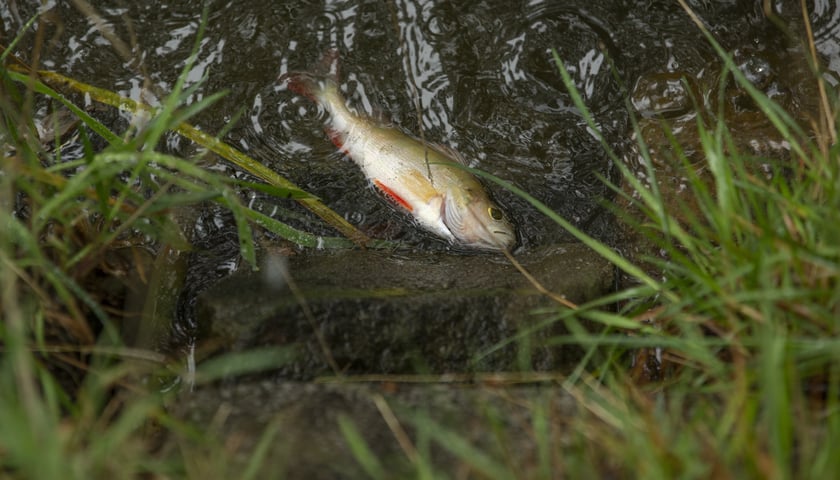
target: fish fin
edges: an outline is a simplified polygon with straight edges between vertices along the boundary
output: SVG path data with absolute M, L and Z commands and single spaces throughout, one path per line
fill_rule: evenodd
M 445 144 L 435 143 L 430 143 L 430 146 L 436 150 L 457 163 L 465 166 L 469 166 L 467 161 L 465 157 L 459 152 L 450 146 Z
M 463 215 L 461 210 L 456 203 L 455 195 L 448 191 L 441 206 L 441 217 L 444 223 L 451 232 L 456 232 L 461 230 L 464 222 Z
M 433 202 L 436 197 L 440 197 L 440 194 L 429 181 L 420 171 L 412 170 L 401 175 L 398 181 L 400 184 L 400 190 L 406 190 L 412 192 L 413 196 L 418 197 L 420 201 L 427 203 Z M 413 211 L 415 207 L 397 193 L 398 189 L 390 187 L 383 181 L 379 179 L 373 179 L 373 183 L 387 196 L 391 198 L 409 211 Z
M 328 136 L 335 146 L 345 155 L 350 156 L 350 152 L 345 143 L 345 138 L 344 134 L 340 131 L 330 127 L 326 127 L 325 130 Z
M 440 192 L 436 189 L 425 173 L 417 170 L 410 170 L 402 175 L 401 182 L 405 187 L 413 192 L 425 202 L 429 202 L 434 197 L 440 196 Z
M 313 100 L 317 100 L 318 95 L 332 84 L 338 85 L 339 71 L 339 53 L 337 48 L 330 48 L 325 53 L 317 64 L 311 67 L 307 72 L 297 71 L 289 72 L 278 77 L 278 83 L 285 84 L 286 88 L 293 92 L 307 97 Z
M 371 104 L 371 111 L 369 117 L 373 119 L 378 125 L 384 128 L 396 128 L 393 120 L 386 111 L 376 104 Z
M 306 97 L 317 102 L 319 95 L 323 88 L 318 79 L 310 74 L 302 72 L 290 72 L 279 76 L 278 82 L 285 85 L 287 89 L 293 92 Z
M 387 186 L 379 180 L 373 180 L 374 183 L 379 189 L 382 192 L 388 197 L 407 210 L 407 211 L 412 212 L 414 208 L 410 203 L 401 197 L 392 189 Z

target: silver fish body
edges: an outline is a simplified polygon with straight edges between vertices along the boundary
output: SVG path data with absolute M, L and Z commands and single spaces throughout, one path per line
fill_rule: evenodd
M 289 73 L 282 77 L 290 90 L 308 97 L 322 105 L 331 117 L 326 129 L 332 141 L 360 167 L 368 179 L 382 192 L 408 211 L 422 227 L 455 244 L 485 250 L 509 250 L 517 242 L 514 229 L 502 211 L 489 197 L 480 182 L 463 167 L 456 153 L 447 149 L 422 142 L 395 129 L 383 126 L 366 117 L 354 114 L 347 107 L 334 79 L 328 78 L 320 79 L 305 73 Z

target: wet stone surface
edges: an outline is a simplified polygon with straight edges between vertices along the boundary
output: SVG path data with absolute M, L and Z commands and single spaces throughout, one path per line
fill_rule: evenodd
M 203 337 L 222 345 L 222 351 L 237 351 L 266 346 L 294 346 L 295 354 L 290 363 L 277 367 L 278 378 L 302 380 L 331 373 L 312 327 L 316 324 L 340 370 L 346 373 L 438 373 L 482 370 L 559 369 L 578 359 L 581 351 L 576 347 L 542 347 L 539 340 L 564 332 L 560 323 L 541 329 L 523 352 L 515 342 L 475 361 L 477 355 L 527 328 L 551 318 L 552 312 L 563 309 L 541 294 L 501 255 L 437 255 L 400 253 L 369 250 L 310 254 L 303 256 L 265 258 L 260 272 L 242 271 L 224 279 L 198 297 L 197 320 Z M 517 258 L 548 289 L 578 303 L 600 297 L 613 287 L 613 266 L 579 243 L 540 247 Z M 313 318 L 309 320 L 298 298 L 304 298 Z M 530 313 L 536 308 L 555 306 L 542 315 Z M 288 287 L 290 277 L 299 297 Z

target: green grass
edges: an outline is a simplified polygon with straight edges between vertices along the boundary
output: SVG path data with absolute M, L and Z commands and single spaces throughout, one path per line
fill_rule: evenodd
M 177 474 L 189 466 L 151 456 L 153 430 L 175 430 L 203 446 L 201 439 L 166 415 L 163 395 L 142 385 L 141 379 L 173 378 L 167 358 L 154 352 L 124 346 L 120 336 L 133 315 L 140 316 L 141 330 L 174 310 L 172 289 L 184 280 L 164 259 L 177 259 L 191 249 L 178 221 L 182 212 L 211 201 L 229 210 L 237 226 L 241 258 L 256 268 L 256 251 L 252 230 L 260 227 L 303 247 L 346 248 L 366 239 L 314 197 L 236 150 L 184 123 L 223 95 L 219 93 L 187 106 L 184 102 L 200 84 L 185 89 L 184 80 L 197 55 L 193 52 L 172 92 L 157 110 L 51 72 L 30 72 L 5 49 L 0 70 L 0 141 L 3 157 L 0 167 L 0 319 L 0 477 L 37 478 L 135 478 L 140 474 Z M 322 237 L 298 230 L 243 205 L 238 192 L 246 188 L 300 203 L 348 237 Z M 70 112 L 81 121 L 80 138 L 85 153 L 80 159 L 61 157 L 61 139 L 41 145 L 32 115 L 36 105 Z M 206 157 L 180 158 L 159 151 L 162 137 L 176 131 L 268 183 L 242 182 L 202 169 Z M 282 364 L 289 355 L 281 349 L 265 349 L 201 364 L 194 378 L 200 384 L 241 371 L 252 372 Z M 148 118 L 143 127 L 115 133 L 69 100 L 79 93 Z M 120 305 L 109 305 L 102 278 L 119 285 L 123 277 L 138 274 L 144 281 L 147 303 L 142 312 L 118 312 Z M 148 261 L 150 247 L 164 254 Z
M 472 443 L 465 435 L 420 413 L 398 411 L 397 416 L 416 433 L 400 440 L 417 478 L 449 478 L 454 472 L 441 472 L 428 452 L 432 445 L 450 452 L 477 478 L 589 478 L 597 476 L 664 478 L 836 478 L 840 469 L 840 241 L 840 147 L 836 142 L 837 98 L 828 97 L 812 133 L 748 83 L 716 43 L 728 73 L 723 79 L 743 89 L 791 145 L 791 158 L 767 176 L 755 174 L 752 158 L 739 150 L 729 136 L 725 115 L 698 116 L 697 131 L 708 176 L 701 177 L 684 157 L 692 207 L 666 204 L 659 190 L 646 188 L 625 168 L 623 180 L 640 193 L 627 218 L 657 251 L 636 264 L 583 233 L 526 193 L 498 180 L 622 269 L 635 283 L 621 291 L 571 310 L 560 307 L 541 312 L 549 317 L 508 342 L 516 342 L 560 321 L 570 333 L 547 341 L 554 345 L 583 345 L 585 356 L 570 374 L 545 384 L 547 390 L 575 398 L 579 413 L 571 418 L 559 416 L 545 400 L 526 404 L 536 454 L 532 464 L 520 465 L 503 454 L 515 449 L 499 411 L 487 406 L 485 428 L 497 440 L 494 448 Z M 216 202 L 229 209 L 238 227 L 242 257 L 254 262 L 253 228 L 266 228 L 296 244 L 313 246 L 318 239 L 245 207 L 238 198 L 238 189 L 250 188 L 316 205 L 317 199 L 256 166 L 210 137 L 191 136 L 271 185 L 237 183 L 199 168 L 201 158 L 182 159 L 159 152 L 158 143 L 166 131 L 190 132 L 184 121 L 218 97 L 185 108 L 182 102 L 191 92 L 179 82 L 161 109 L 147 112 L 151 119 L 142 131 L 112 132 L 53 89 L 60 83 L 78 92 L 91 89 L 62 77 L 60 81 L 2 68 L 0 141 L 6 144 L 0 175 L 0 349 L 0 478 L 134 478 L 139 475 L 230 477 L 237 474 L 255 477 L 280 426 L 270 423 L 242 473 L 223 448 L 196 426 L 182 424 L 165 414 L 165 395 L 142 387 L 137 378 L 170 375 L 164 357 L 124 347 L 118 337 L 122 319 L 110 311 L 87 282 L 88 275 L 106 270 L 107 257 L 117 243 L 140 249 L 136 234 L 176 251 L 189 249 L 173 212 L 205 202 Z M 39 145 L 30 112 L 35 101 L 72 110 L 84 124 L 85 157 L 65 162 L 50 152 L 56 145 Z M 199 367 L 197 382 L 208 382 L 277 365 L 288 359 L 288 351 L 268 349 L 209 361 Z M 339 426 L 363 470 L 372 478 L 388 478 L 383 461 L 375 456 L 351 418 L 341 416 Z M 181 446 L 179 455 L 157 455 L 150 431 L 176 432 Z M 661 349 L 660 379 L 649 378 L 630 365 Z M 575 102 L 595 132 L 594 123 L 558 56 L 557 63 Z M 352 243 L 337 237 L 326 244 L 344 248 Z M 648 155 L 648 178 L 657 175 Z M 107 145 L 96 152 L 94 135 Z M 321 217 L 332 218 L 322 207 L 314 206 Z M 24 203 L 27 214 L 14 213 Z
M 692 165 L 686 158 L 677 158 L 685 167 L 691 204 L 669 204 L 657 188 L 647 188 L 613 155 L 623 174 L 623 180 L 640 193 L 639 199 L 625 198 L 634 211 L 621 214 L 651 243 L 651 253 L 636 266 L 577 229 L 522 190 L 489 175 L 482 176 L 512 190 L 631 276 L 638 285 L 574 310 L 559 308 L 553 318 L 522 332 L 523 338 L 556 322 L 565 322 L 571 334 L 551 339 L 549 343 L 585 345 L 589 351 L 575 371 L 561 382 L 562 390 L 576 398 L 581 411 L 572 419 L 548 416 L 538 403 L 530 408 L 534 441 L 540 453 L 537 465 L 502 464 L 499 453 L 480 449 L 446 426 L 406 415 L 480 478 L 535 478 L 612 476 L 634 478 L 836 478 L 840 469 L 836 448 L 840 430 L 840 160 L 835 130 L 808 131 L 745 80 L 726 53 L 716 45 L 727 72 L 720 82 L 736 82 L 791 145 L 790 159 L 757 159 L 739 151 L 729 133 L 722 107 L 718 115 L 699 115 L 696 126 L 704 163 Z M 629 366 L 657 348 L 662 352 L 661 380 L 654 381 Z M 594 132 L 598 130 L 558 56 L 554 57 L 573 98 Z M 833 125 L 837 120 L 838 98 L 827 97 L 832 108 L 821 111 L 815 124 Z M 648 149 L 641 145 L 651 185 L 656 185 L 656 171 Z M 776 166 L 769 177 L 755 171 L 756 160 Z M 616 301 L 622 308 L 612 313 L 602 307 Z M 602 327 L 585 329 L 580 322 L 583 318 Z M 627 190 L 615 185 L 616 195 L 626 195 Z M 564 432 L 551 434 L 550 424 Z M 487 416 L 487 429 L 495 422 Z

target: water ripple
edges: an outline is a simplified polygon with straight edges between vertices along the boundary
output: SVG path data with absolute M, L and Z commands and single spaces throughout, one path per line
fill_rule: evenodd
M 827 60 L 828 68 L 836 75 L 840 75 L 840 6 L 835 1 L 823 0 L 815 0 L 813 10 L 811 14 L 811 20 L 814 26 L 814 37 L 816 46 L 818 50 Z M 832 83 L 836 85 L 838 82 L 838 78 L 831 78 Z
M 601 50 L 603 45 L 613 44 L 606 29 L 598 26 L 605 21 L 583 10 L 575 10 L 564 4 L 533 0 L 525 7 L 524 18 L 518 25 L 515 21 L 504 26 L 504 53 L 500 61 L 499 74 L 506 94 L 512 96 L 536 111 L 544 113 L 564 113 L 571 110 L 565 99 L 566 92 L 552 54 L 552 49 L 557 49 L 577 87 L 588 100 L 597 100 L 611 91 L 600 91 L 610 80 L 605 64 L 605 56 Z
M 447 113 L 452 109 L 452 99 L 448 92 L 450 84 L 449 78 L 443 70 L 440 55 L 435 46 L 434 41 L 435 34 L 430 35 L 426 27 L 431 25 L 433 1 L 395 0 L 400 36 L 405 40 L 398 53 L 406 59 L 407 69 L 407 88 L 407 93 L 410 98 L 417 94 L 422 115 L 423 126 L 427 129 L 439 129 L 451 134 L 452 130 Z

